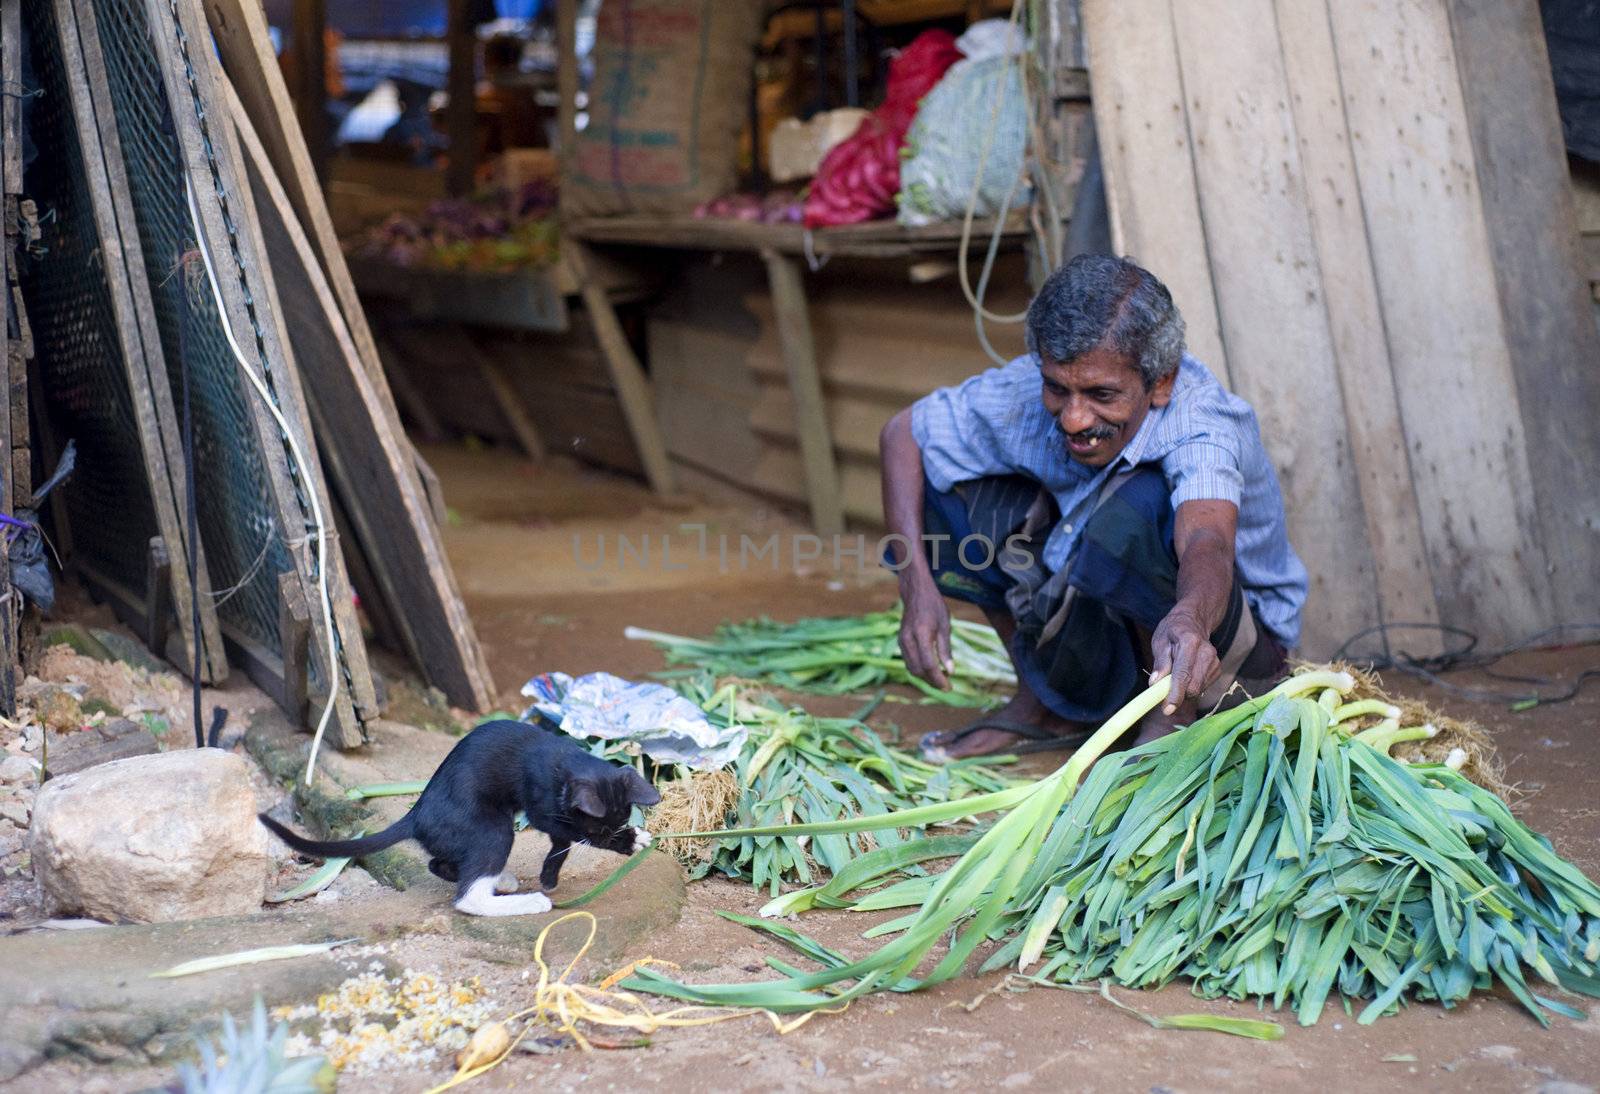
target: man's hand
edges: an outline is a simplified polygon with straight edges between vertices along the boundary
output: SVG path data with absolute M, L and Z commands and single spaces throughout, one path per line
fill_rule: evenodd
M 1165 617 L 1152 635 L 1153 679 L 1171 672 L 1171 685 L 1164 713 L 1170 715 L 1176 712 L 1178 705 L 1187 698 L 1199 696 L 1216 679 L 1221 667 L 1217 652 L 1210 642 L 1208 633 L 1190 613 L 1179 606 Z
M 948 690 L 947 666 L 951 665 L 949 612 L 941 594 L 929 578 L 903 593 L 904 606 L 899 638 L 901 652 L 909 672 L 942 690 Z

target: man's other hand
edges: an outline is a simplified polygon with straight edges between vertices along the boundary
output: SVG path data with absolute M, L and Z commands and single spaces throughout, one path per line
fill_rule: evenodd
M 1173 714 L 1181 702 L 1191 697 L 1196 698 L 1211 684 L 1220 672 L 1220 661 L 1207 633 L 1190 613 L 1178 608 L 1163 619 L 1152 636 L 1153 678 L 1171 672 L 1171 689 L 1163 710 L 1165 714 Z
M 949 690 L 947 667 L 951 665 L 950 640 L 950 616 L 942 596 L 930 579 L 926 581 L 926 588 L 906 593 L 899 635 L 899 646 L 908 671 L 941 690 Z

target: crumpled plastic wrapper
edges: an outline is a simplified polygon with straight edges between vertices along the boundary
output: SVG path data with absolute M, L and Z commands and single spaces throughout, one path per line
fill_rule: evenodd
M 695 771 L 713 771 L 734 763 L 746 740 L 747 730 L 740 726 L 719 728 L 710 723 L 700 708 L 665 685 L 629 681 L 602 671 L 575 678 L 559 672 L 541 674 L 530 679 L 521 692 L 533 702 L 523 716 L 525 721 L 540 716 L 576 738 L 632 742 L 643 754 L 659 764 L 681 764 Z

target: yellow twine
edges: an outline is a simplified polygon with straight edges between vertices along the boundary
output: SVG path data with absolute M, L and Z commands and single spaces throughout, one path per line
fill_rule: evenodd
M 648 957 L 632 962 L 610 974 L 595 986 L 569 982 L 569 976 L 593 944 L 597 931 L 597 919 L 587 911 L 573 911 L 549 924 L 539 933 L 532 956 L 539 969 L 533 1005 L 502 1020 L 502 1025 L 524 1022 L 523 1028 L 494 1059 L 480 1064 L 469 1060 L 449 1079 L 426 1093 L 438 1094 L 498 1067 L 535 1028 L 542 1026 L 571 1037 L 584 1052 L 594 1048 L 578 1027 L 579 1023 L 630 1030 L 646 1036 L 663 1028 L 703 1026 L 758 1015 L 766 1017 L 780 1035 L 802 1027 L 815 1013 L 836 1013 L 844 1008 L 809 1012 L 787 1022 L 768 1009 L 728 1010 L 703 1006 L 681 1006 L 654 1013 L 642 998 L 629 992 L 614 991 L 614 986 L 647 964 L 675 968 L 673 963 Z M 542 954 L 549 933 L 566 921 L 579 918 L 588 920 L 588 934 L 582 946 L 559 975 L 553 976 Z

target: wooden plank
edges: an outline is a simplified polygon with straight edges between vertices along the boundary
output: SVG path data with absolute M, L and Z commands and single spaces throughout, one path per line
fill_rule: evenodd
M 313 493 L 328 533 L 326 570 L 318 575 L 316 544 L 290 551 L 309 603 L 320 602 L 321 583 L 325 582 L 334 632 L 328 633 L 323 611 L 313 612 L 313 651 L 323 678 L 338 688 L 335 717 L 328 736 L 337 747 L 355 747 L 364 741 L 363 721 L 376 715 L 375 694 L 337 543 L 332 541 L 331 513 L 321 464 L 312 436 L 303 393 L 279 310 L 269 305 L 278 297 L 248 193 L 236 137 L 210 48 L 208 29 L 198 0 L 146 0 L 146 9 L 186 174 L 190 180 L 217 180 L 215 185 L 193 185 L 191 190 L 205 244 L 219 266 L 218 279 L 229 326 L 236 331 L 255 331 L 259 359 L 245 362 L 269 385 L 288 431 L 282 432 L 272 413 L 253 389 L 242 392 L 283 529 L 299 529 L 311 522 Z M 303 467 L 291 474 L 285 437 L 291 439 Z
M 13 431 L 13 373 L 23 365 L 21 347 L 11 340 L 13 309 L 18 306 L 13 290 L 15 195 L 21 192 L 20 95 L 0 95 L 0 213 L 6 220 L 0 235 L 0 354 L 0 446 L 0 512 L 12 516 L 18 501 L 18 488 L 13 451 L 17 441 Z M 0 594 L 0 716 L 15 718 L 20 664 L 20 603 L 18 594 L 6 582 Z M 0 0 L 0 88 L 8 88 L 21 79 L 21 0 Z M 26 385 L 20 390 L 25 404 Z
M 536 464 L 544 462 L 545 446 L 521 399 L 499 362 L 481 349 L 467 330 L 461 330 L 461 339 L 494 397 L 495 403 L 511 429 L 524 453 Z
M 100 263 L 115 317 L 121 371 L 127 384 L 159 535 L 185 563 L 184 580 L 171 582 L 172 601 L 184 654 L 182 669 L 192 672 L 194 590 L 187 579 L 187 559 L 195 553 L 198 590 L 213 588 L 203 543 L 193 542 L 186 520 L 188 488 L 178 415 L 175 409 L 129 187 L 93 5 L 54 0 L 60 46 L 98 238 Z M 214 685 L 227 680 L 228 666 L 214 603 L 203 594 L 199 611 L 202 679 Z M 165 656 L 166 643 L 151 646 L 156 655 Z
M 1272 0 L 1192 0 L 1172 6 L 1173 22 L 1193 152 L 1193 173 L 1232 388 L 1253 406 L 1287 501 L 1288 535 L 1311 575 L 1301 645 L 1315 655 L 1328 653 L 1379 618 L 1372 553 L 1360 530 L 1364 523 L 1320 269 Z M 1166 112 L 1164 100 L 1149 95 L 1126 101 L 1137 122 Z
M 604 357 L 651 487 L 657 494 L 671 494 L 675 489 L 672 471 L 656 418 L 650 384 L 619 323 L 611 302 L 602 288 L 588 280 L 582 243 L 571 241 L 567 247 L 583 286 L 582 298 Z
M 1321 289 L 1331 331 L 1351 455 L 1375 567 L 1379 620 L 1430 625 L 1438 623 L 1438 611 L 1424 545 L 1419 505 L 1411 478 L 1405 436 L 1390 368 L 1389 350 L 1364 219 L 1325 0 L 1276 0 L 1277 23 L 1302 168 L 1304 200 L 1308 202 Z M 1443 647 L 1435 633 L 1423 628 L 1397 635 L 1411 654 L 1428 657 Z
M 424 678 L 442 689 L 453 704 L 473 710 L 486 710 L 493 699 L 493 686 L 470 619 L 456 585 L 415 466 L 415 454 L 408 441 L 394 431 L 358 357 L 326 280 L 243 110 L 224 82 L 221 86 L 237 132 L 269 263 L 281 275 L 278 314 L 295 318 L 296 343 L 317 432 L 334 481 L 389 610 L 405 638 L 404 649 Z
M 312 632 L 310 611 L 305 599 L 303 587 L 294 573 L 286 572 L 278 576 L 280 618 L 279 623 L 279 643 L 283 668 L 283 688 L 280 704 L 285 711 L 297 718 L 306 718 L 310 715 L 306 710 L 308 690 L 309 642 Z
M 295 108 L 273 50 L 263 9 L 257 0 L 203 0 L 206 14 L 221 61 L 282 185 L 312 245 L 345 320 L 347 329 L 377 394 L 398 430 L 398 417 L 367 319 L 348 269 L 307 145 L 296 118 Z
M 1197 190 L 1194 184 L 1193 146 L 1187 124 L 1186 99 L 1168 0 L 1083 0 L 1083 22 L 1089 56 L 1094 114 L 1115 250 L 1145 260 L 1170 290 L 1186 321 L 1188 348 L 1231 388 L 1230 364 L 1226 359 Z
M 21 0 L 0 0 L 0 71 L 3 75 L 6 94 L 0 95 L 0 189 L 7 195 L 20 195 L 22 191 L 22 148 L 20 115 L 23 96 L 13 90 L 20 89 L 22 81 L 21 52 L 22 43 Z
M 1517 639 L 1543 627 L 1557 614 L 1549 584 L 1526 442 L 1472 146 L 1447 11 L 1442 0 L 1386 4 L 1371 0 L 1328 3 L 1360 193 L 1440 619 L 1475 630 L 1486 645 Z
M 879 454 L 879 435 L 884 425 L 900 406 L 893 402 L 840 395 L 833 395 L 826 400 L 826 414 L 835 452 L 841 459 L 847 457 L 876 462 Z M 748 414 L 749 427 L 759 436 L 792 445 L 798 445 L 797 412 L 794 397 L 785 385 L 764 385 L 760 396 Z
M 533 268 L 512 273 L 476 271 L 449 271 L 405 267 L 369 259 L 355 259 L 348 265 L 361 294 L 371 299 L 402 302 L 413 321 L 431 320 L 541 332 L 563 332 L 571 322 L 555 268 Z
M 418 389 L 408 373 L 403 355 L 399 354 L 383 335 L 375 332 L 375 337 L 390 387 L 421 434 L 424 443 L 442 440 L 447 434 L 434 410 Z
M 292 91 L 300 128 L 311 151 L 313 168 L 324 162 L 329 148 L 327 105 L 327 60 L 325 44 L 327 27 L 327 0 L 292 0 L 290 38 L 297 86 Z
M 682 215 L 670 216 L 631 215 L 614 217 L 573 219 L 564 223 L 565 235 L 594 243 L 704 250 L 762 251 L 767 250 L 796 255 L 833 255 L 878 258 L 891 258 L 953 251 L 961 236 L 961 222 L 940 223 L 910 229 L 888 221 L 808 231 L 797 224 L 770 224 Z M 1011 214 L 1002 233 L 1003 246 L 1019 246 L 1027 230 L 1025 220 L 1018 214 Z M 993 230 L 993 220 L 974 221 L 972 239 L 987 242 Z
M 0 462 L 0 513 L 11 515 L 16 504 L 12 471 L 13 419 L 11 376 L 12 362 L 12 312 L 15 305 L 12 276 L 14 228 L 10 221 L 14 181 L 20 183 L 11 166 L 20 133 L 14 95 L 0 95 L 0 213 L 7 221 L 0 233 L 0 390 Z M 20 0 L 0 0 L 0 90 L 20 77 Z M 0 616 L 0 672 L 11 666 L 15 655 L 14 601 L 7 585 Z M 9 718 L 14 712 L 14 679 L 0 680 L 0 708 Z
M 800 446 L 812 523 L 818 533 L 827 536 L 843 532 L 844 525 L 832 440 L 821 387 L 803 279 L 796 261 L 769 249 L 761 254 L 767 267 L 770 286 L 788 380 L 795 407 L 795 422 Z
M 1539 9 L 1532 3 L 1448 0 L 1452 33 L 1513 374 L 1519 397 L 1533 495 L 1553 599 L 1563 620 L 1600 618 L 1600 490 L 1594 477 L 1600 462 L 1600 344 L 1578 232 L 1572 187 Z
M 166 651 L 174 607 L 171 559 L 164 541 L 159 535 L 149 541 L 146 580 L 146 601 L 144 638 L 149 649 L 159 655 Z

